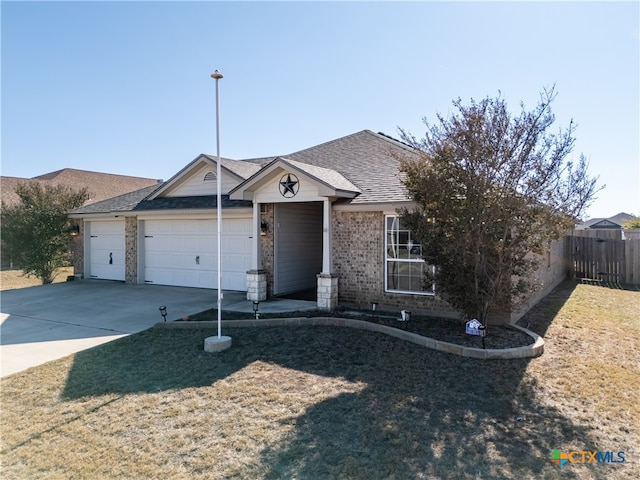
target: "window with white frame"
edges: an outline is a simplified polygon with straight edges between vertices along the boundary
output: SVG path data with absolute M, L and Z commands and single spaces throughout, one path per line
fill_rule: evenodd
M 422 245 L 415 241 L 410 230 L 404 226 L 401 219 L 396 215 L 386 215 L 385 220 L 385 291 L 426 295 L 434 293 L 434 286 L 425 284 L 425 275 L 426 269 L 433 268 L 425 263 L 422 257 Z

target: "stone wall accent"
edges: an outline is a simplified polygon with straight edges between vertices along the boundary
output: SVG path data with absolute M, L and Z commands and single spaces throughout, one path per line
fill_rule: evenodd
M 333 311 L 338 305 L 338 275 L 326 274 L 321 273 L 317 275 L 317 305 L 319 309 Z
M 138 221 L 136 217 L 125 217 L 125 284 L 138 284 L 138 261 L 137 257 L 138 229 Z
M 257 302 L 263 301 L 267 299 L 267 272 L 264 270 L 249 270 L 247 273 L 247 295 L 246 297 L 248 301 Z

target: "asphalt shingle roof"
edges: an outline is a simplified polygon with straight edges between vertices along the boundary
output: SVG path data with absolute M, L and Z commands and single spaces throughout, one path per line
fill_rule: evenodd
M 136 211 L 145 210 L 183 209 L 206 209 L 217 208 L 217 195 L 208 195 L 206 196 L 172 197 L 161 197 L 150 200 L 143 200 L 132 209 Z M 252 202 L 244 200 L 230 200 L 228 195 L 221 195 L 222 204 L 222 208 L 233 208 L 252 207 Z
M 284 161 L 297 168 L 307 173 L 311 176 L 336 189 L 353 192 L 360 192 L 360 189 L 348 180 L 341 174 L 333 169 L 329 169 L 292 160 L 285 157 L 279 157 Z
M 250 177 L 261 169 L 261 166 L 257 164 L 248 162 L 246 161 L 221 158 L 221 164 L 226 168 L 240 177 L 246 179 Z M 211 155 L 205 155 L 206 157 L 215 162 L 217 161 L 217 158 Z
M 401 181 L 398 156 L 414 154 L 413 150 L 409 147 L 384 135 L 377 134 L 369 130 L 365 130 L 320 145 L 284 156 L 288 159 L 337 171 L 349 181 L 360 189 L 362 193 L 349 203 L 356 204 L 406 201 L 410 199 Z
M 122 212 L 131 211 L 143 200 L 162 185 L 156 185 L 144 188 L 98 202 L 84 206 L 70 212 L 70 214 L 92 214 L 99 213 Z
M 410 200 L 401 181 L 399 166 L 401 156 L 415 155 L 415 151 L 409 146 L 382 134 L 374 133 L 368 129 L 306 149 L 281 156 L 282 160 L 337 189 L 360 193 L 354 198 L 347 201 L 353 204 L 404 202 Z M 150 200 L 145 200 L 156 190 L 162 188 L 162 185 L 156 185 L 80 208 L 72 213 L 83 214 L 126 211 L 210 208 L 216 208 L 216 196 L 168 197 L 160 197 Z M 280 157 L 264 157 L 244 160 L 222 159 L 223 166 L 245 180 L 256 174 L 259 170 Z M 227 194 L 223 199 L 223 208 L 245 207 L 250 206 L 252 202 L 230 200 Z M 214 162 L 216 157 L 205 155 Z
M 613 216 L 605 218 L 593 218 L 586 221 L 576 226 L 577 229 L 583 229 L 592 228 L 592 226 L 597 224 L 605 220 L 620 226 L 621 228 L 627 222 L 636 218 L 632 215 L 628 214 L 624 212 L 621 212 Z

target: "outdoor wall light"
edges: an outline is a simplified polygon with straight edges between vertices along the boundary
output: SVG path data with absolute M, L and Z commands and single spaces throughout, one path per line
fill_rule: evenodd
M 79 235 L 80 231 L 79 225 L 74 223 L 67 229 L 68 233 L 72 236 L 75 237 Z
M 253 301 L 253 308 L 255 319 L 259 319 L 259 301 Z
M 269 230 L 269 227 L 267 222 L 266 221 L 262 221 L 261 224 L 261 235 L 264 236 L 266 235 Z
M 167 312 L 167 307 L 165 306 L 160 306 L 159 309 L 160 312 L 163 317 L 165 322 L 166 322 Z

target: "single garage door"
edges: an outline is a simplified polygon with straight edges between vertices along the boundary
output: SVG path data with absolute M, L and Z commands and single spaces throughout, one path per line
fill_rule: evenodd
M 88 223 L 89 239 L 89 273 L 89 278 L 125 281 L 125 225 L 124 221 L 111 221 L 95 222 Z
M 215 219 L 205 220 L 145 220 L 144 225 L 144 235 L 145 283 L 204 288 L 217 288 L 217 223 Z M 251 218 L 239 219 L 223 219 L 222 237 L 222 289 L 246 291 L 246 271 L 251 268 L 252 223 Z

